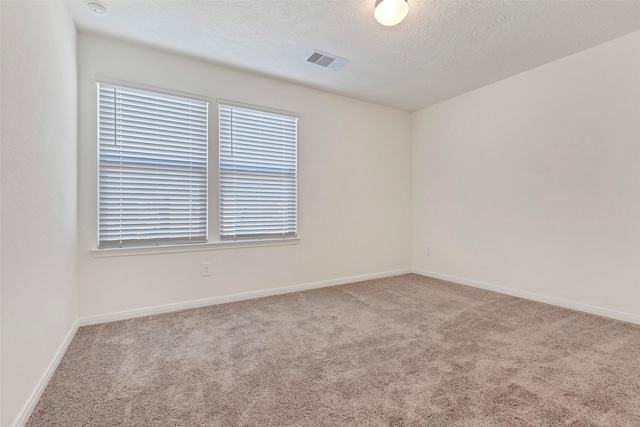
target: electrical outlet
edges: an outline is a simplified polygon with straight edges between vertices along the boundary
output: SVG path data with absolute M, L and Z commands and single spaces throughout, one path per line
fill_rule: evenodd
M 211 266 L 209 262 L 203 262 L 201 266 L 201 275 L 204 276 L 210 276 L 211 274 Z
M 431 248 L 428 246 L 426 246 L 425 249 L 425 254 L 426 256 L 430 256 L 431 254 Z

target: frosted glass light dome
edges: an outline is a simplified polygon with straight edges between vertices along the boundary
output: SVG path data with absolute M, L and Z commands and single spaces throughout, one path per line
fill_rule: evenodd
M 408 13 L 408 5 L 407 0 L 377 0 L 374 12 L 375 19 L 381 24 L 385 26 L 393 26 L 401 22 L 405 18 Z

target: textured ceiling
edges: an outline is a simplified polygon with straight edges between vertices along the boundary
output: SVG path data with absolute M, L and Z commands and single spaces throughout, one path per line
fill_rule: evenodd
M 110 11 L 105 17 L 92 14 L 82 1 L 69 1 L 69 9 L 80 31 L 115 37 L 179 52 L 218 64 L 410 111 L 421 108 L 640 29 L 640 1 L 529 1 L 471 0 L 441 1 L 409 0 L 410 10 L 407 19 L 395 27 L 382 27 L 373 18 L 374 0 L 302 0 L 114 1 L 104 0 Z M 306 59 L 315 48 L 351 60 L 342 70 L 335 71 L 307 63 Z

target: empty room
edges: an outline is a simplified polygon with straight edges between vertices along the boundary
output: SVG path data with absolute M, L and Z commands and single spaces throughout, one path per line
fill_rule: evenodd
M 640 1 L 390 0 L 0 0 L 0 334 L 0 423 L 1 427 L 219 426 L 640 426 Z

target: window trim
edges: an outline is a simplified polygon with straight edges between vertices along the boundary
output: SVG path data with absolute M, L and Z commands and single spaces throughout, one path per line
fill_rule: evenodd
M 300 114 L 290 111 L 272 108 L 245 103 L 227 100 L 228 99 L 217 98 L 217 105 L 225 105 L 225 106 L 241 108 L 259 111 L 266 113 L 268 113 L 287 116 L 295 118 L 300 119 Z
M 177 253 L 218 250 L 222 250 L 279 246 L 296 245 L 300 243 L 300 235 L 296 237 L 263 239 L 258 240 L 212 241 L 205 243 L 198 243 L 178 245 L 147 246 L 135 247 L 98 249 L 96 248 L 90 250 L 92 257 L 97 258 L 128 256 Z
M 210 97 L 188 92 L 174 90 L 156 86 L 130 82 L 97 75 L 93 79 L 95 84 L 101 84 L 118 86 L 145 91 L 150 91 L 165 95 L 190 99 L 203 102 L 212 103 L 212 98 Z

